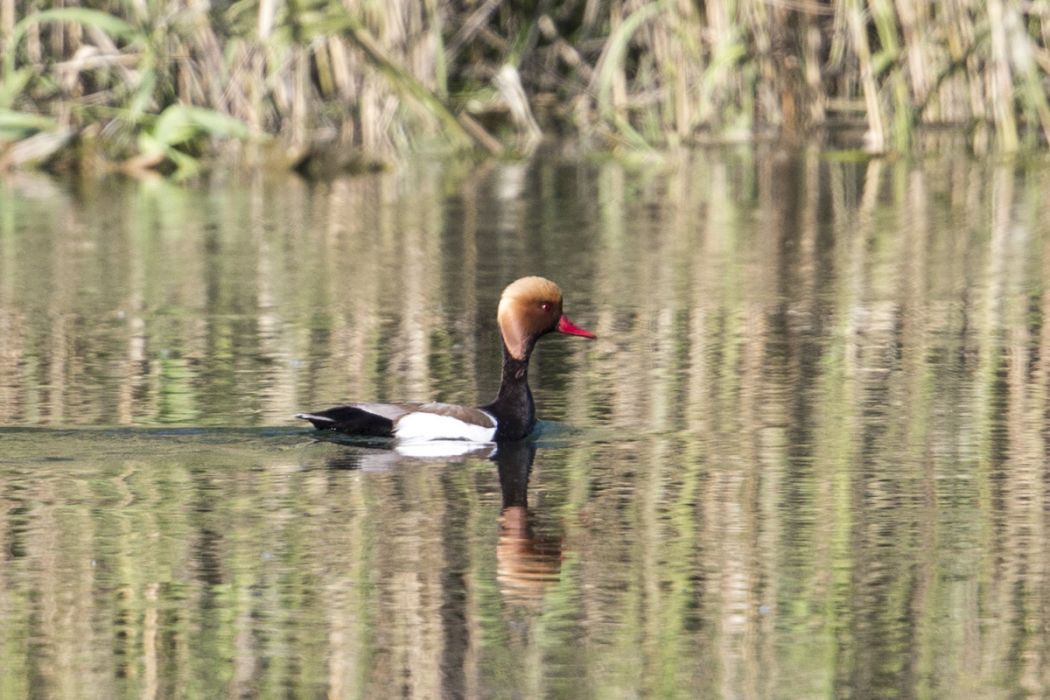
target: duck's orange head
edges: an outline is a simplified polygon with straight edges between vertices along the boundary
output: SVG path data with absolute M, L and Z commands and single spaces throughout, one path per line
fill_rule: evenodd
M 536 340 L 543 335 L 554 331 L 594 339 L 596 335 L 574 325 L 562 312 L 562 292 L 554 282 L 541 277 L 531 276 L 518 279 L 503 290 L 499 304 L 497 318 L 504 342 L 510 355 L 519 360 L 527 359 Z

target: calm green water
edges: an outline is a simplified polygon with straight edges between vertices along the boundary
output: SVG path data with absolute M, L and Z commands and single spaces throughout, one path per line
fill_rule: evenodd
M 917 163 L 845 163 L 819 157 L 728 151 L 645 165 L 565 162 L 409 168 L 397 173 L 312 185 L 295 179 L 230 181 L 190 190 L 159 182 L 61 182 L 20 174 L 0 181 L 0 697 L 712 697 L 1010 697 L 1050 695 L 1050 169 L 943 158 Z M 289 416 L 340 401 L 425 398 L 477 404 L 492 398 L 500 372 L 494 309 L 502 286 L 522 274 L 544 274 L 563 285 L 568 315 L 600 339 L 546 338 L 530 373 L 544 429 L 536 442 L 487 453 L 423 462 L 380 449 L 318 441 Z

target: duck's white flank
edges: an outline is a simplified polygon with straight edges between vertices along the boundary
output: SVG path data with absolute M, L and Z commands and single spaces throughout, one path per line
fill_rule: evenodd
M 420 411 L 406 414 L 396 422 L 395 437 L 402 441 L 451 440 L 463 440 L 475 443 L 487 443 L 493 441 L 496 431 L 496 421 L 492 416 L 486 413 L 491 422 L 491 426 L 487 427 L 465 422 L 450 416 Z

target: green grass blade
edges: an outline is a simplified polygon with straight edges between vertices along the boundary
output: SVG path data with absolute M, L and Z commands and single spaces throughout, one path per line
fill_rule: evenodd
M 18 45 L 31 26 L 46 22 L 67 22 L 97 29 L 113 37 L 131 39 L 141 34 L 132 24 L 106 12 L 84 8 L 68 7 L 66 8 L 55 8 L 34 13 L 27 16 L 15 25 L 6 46 L 4 68 L 5 84 L 15 71 L 15 61 Z
M 0 109 L 0 140 L 13 140 L 22 138 L 36 132 L 52 130 L 58 127 L 57 122 L 49 117 L 6 109 Z

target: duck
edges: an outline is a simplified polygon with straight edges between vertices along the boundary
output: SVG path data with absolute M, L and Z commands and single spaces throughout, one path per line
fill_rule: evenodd
M 563 312 L 563 294 L 557 284 L 543 277 L 529 276 L 515 280 L 503 290 L 497 309 L 497 322 L 502 342 L 502 370 L 500 387 L 494 400 L 482 406 L 472 407 L 437 402 L 351 403 L 313 412 L 299 413 L 294 417 L 310 422 L 316 429 L 363 437 L 392 438 L 399 442 L 444 441 L 464 441 L 470 443 L 499 443 L 525 439 L 536 427 L 535 404 L 528 383 L 529 361 L 538 339 L 555 332 L 595 340 L 595 334 L 574 324 Z

